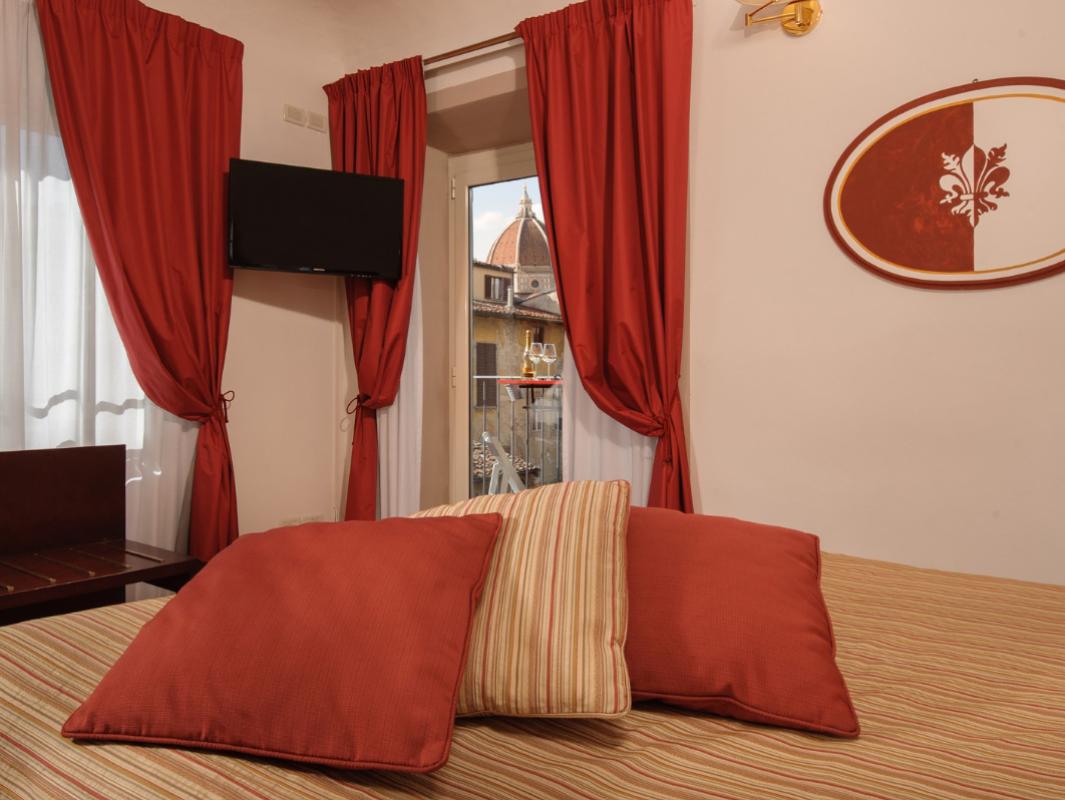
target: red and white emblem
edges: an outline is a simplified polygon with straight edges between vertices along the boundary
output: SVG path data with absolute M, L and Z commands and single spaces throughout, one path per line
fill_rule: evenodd
M 1005 158 L 1006 144 L 987 152 L 973 145 L 962 157 L 943 153 L 943 165 L 947 172 L 940 180 L 940 187 L 946 193 L 939 203 L 949 205 L 953 214 L 966 216 L 974 229 L 979 222 L 980 216 L 999 207 L 991 198 L 1001 198 L 1010 196 L 1003 186 L 1010 177 L 1009 169 L 1001 165 Z
M 1065 193 L 1060 191 L 1065 171 L 1065 81 L 1045 78 L 1010 78 L 967 84 L 920 98 L 882 117 L 865 131 L 843 153 L 831 175 L 825 194 L 825 217 L 831 233 L 845 252 L 861 265 L 893 279 L 915 284 L 959 288 L 973 288 L 1035 279 L 1065 269 Z

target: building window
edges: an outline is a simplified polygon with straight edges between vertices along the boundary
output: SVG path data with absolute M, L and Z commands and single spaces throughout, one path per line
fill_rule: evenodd
M 532 339 L 535 342 L 544 343 L 545 330 L 544 326 L 534 326 L 532 329 L 533 334 Z
M 510 280 L 502 277 L 490 275 L 485 275 L 485 288 L 484 290 L 486 299 L 495 302 L 506 302 L 508 290 L 511 284 Z
M 496 380 L 497 370 L 497 347 L 496 343 L 477 342 L 475 350 L 475 363 L 474 367 L 475 377 L 475 402 L 477 407 L 495 407 L 497 403 L 498 385 Z

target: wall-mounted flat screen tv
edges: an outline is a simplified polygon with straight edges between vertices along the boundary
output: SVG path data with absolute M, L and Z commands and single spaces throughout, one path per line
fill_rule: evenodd
M 315 273 L 397 280 L 401 274 L 404 187 L 402 180 L 237 159 L 231 159 L 229 177 L 229 261 L 232 266 L 268 270 Z

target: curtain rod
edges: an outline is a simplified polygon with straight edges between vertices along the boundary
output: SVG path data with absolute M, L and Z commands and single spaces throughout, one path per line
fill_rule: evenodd
M 499 35 L 491 38 L 422 59 L 424 67 L 456 57 L 512 41 L 519 40 L 520 36 L 515 30 L 506 34 Z M 697 0 L 692 0 L 692 7 L 698 6 Z M 754 4 L 758 4 L 758 0 L 754 0 Z M 783 0 L 776 0 L 777 3 Z
M 508 42 L 520 39 L 519 33 L 513 32 L 497 36 L 423 59 L 423 66 L 427 67 L 432 64 Z

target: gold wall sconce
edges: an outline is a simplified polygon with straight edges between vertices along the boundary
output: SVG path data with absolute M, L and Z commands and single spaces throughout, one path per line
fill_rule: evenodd
M 819 0 L 792 0 L 785 5 L 781 13 L 762 17 L 756 16 L 770 6 L 779 4 L 782 0 L 769 0 L 745 15 L 745 27 L 776 21 L 780 21 L 783 29 L 788 33 L 795 36 L 801 36 L 806 34 L 816 27 L 822 16 L 822 8 Z

